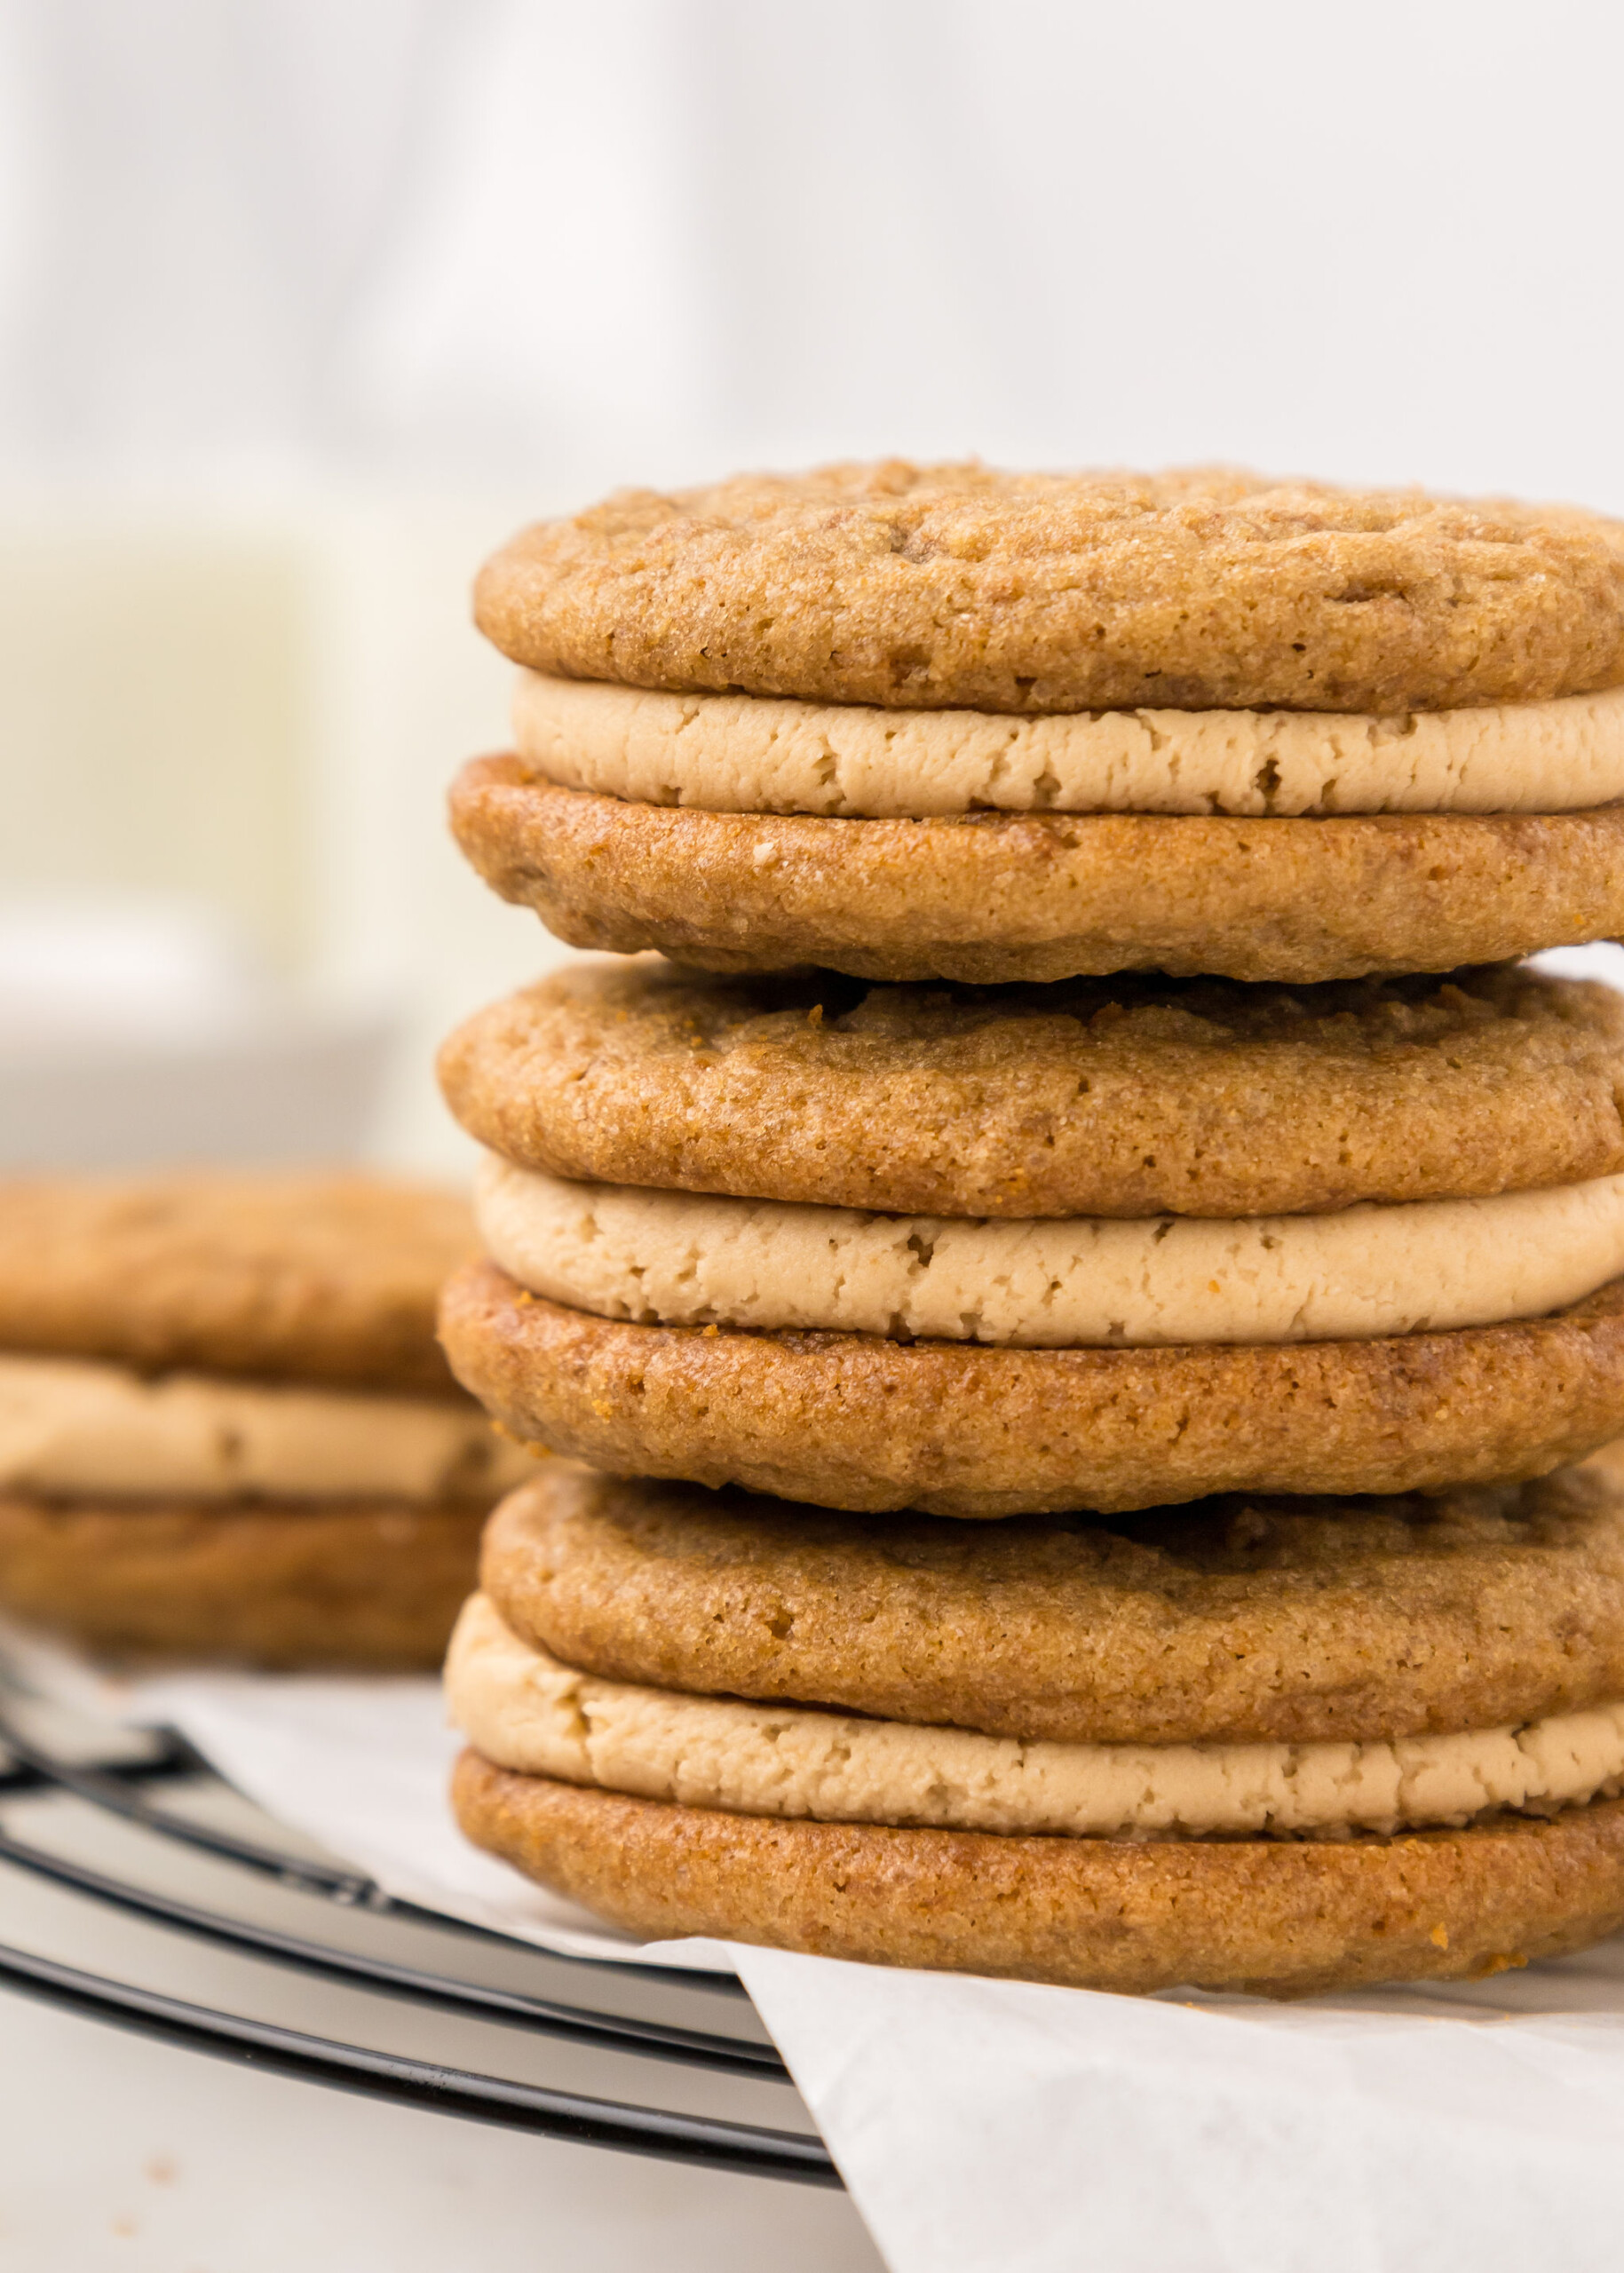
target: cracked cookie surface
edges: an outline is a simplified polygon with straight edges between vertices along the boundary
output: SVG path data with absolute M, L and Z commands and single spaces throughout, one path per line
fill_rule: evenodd
M 482 570 L 475 599 L 479 626 L 512 659 L 546 672 L 671 691 L 724 692 L 917 709 L 955 708 L 1034 715 L 1138 707 L 1396 712 L 1548 699 L 1624 682 L 1624 526 L 1577 510 L 1271 479 L 1218 467 L 1137 473 L 1010 474 L 974 463 L 923 466 L 898 461 L 830 466 L 800 476 L 751 475 L 669 495 L 639 489 L 521 533 Z
M 576 963 L 474 1015 L 442 1047 L 440 1074 L 449 1105 L 470 1135 L 518 1165 L 578 1179 L 892 1212 L 1010 1217 L 1287 1213 L 1575 1183 L 1624 1169 L 1624 1000 L 1613 989 L 1512 968 L 1298 989 L 1129 978 L 986 990 L 875 985 L 823 971 L 715 978 L 652 958 Z
M 860 1517 L 689 1485 L 610 1477 L 558 1461 L 500 1505 L 485 1533 L 480 1582 L 514 1635 L 602 1678 L 687 1693 L 825 1705 L 883 1719 L 1062 1742 L 1319 1742 L 1512 1725 L 1624 1695 L 1624 1454 L 1615 1452 L 1525 1485 L 1373 1500 L 1242 1495 L 1104 1521 L 1056 1517 L 972 1525 L 911 1513 Z

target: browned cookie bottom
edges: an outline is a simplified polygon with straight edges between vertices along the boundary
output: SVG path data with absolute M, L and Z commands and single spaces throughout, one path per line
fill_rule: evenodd
M 1624 931 L 1624 807 L 1551 815 L 1437 814 L 1310 818 L 988 813 L 916 820 L 725 813 L 634 803 L 551 785 L 515 756 L 467 765 L 452 792 L 453 829 L 471 863 L 503 898 L 531 907 L 570 945 L 628 952 L 651 948 L 711 971 L 740 973 L 813 964 L 866 978 L 1002 983 L 1135 970 L 1303 983 L 1497 962 Z
M 0 1498 L 0 1610 L 99 1653 L 134 1659 L 177 1659 L 280 1668 L 320 1667 L 375 1671 L 432 1669 L 440 1664 L 460 1603 L 474 1583 L 485 1505 L 354 1501 L 195 1503 L 56 1501 L 11 1493 Z
M 966 1518 L 1088 1509 L 1115 1513 L 1235 1491 L 1359 1494 L 1429 1491 L 1540 1476 L 1624 1434 L 1624 1279 L 1548 1319 L 1445 1332 L 1330 1342 L 1041 1350 L 939 1342 L 903 1342 L 855 1333 L 672 1327 L 614 1321 L 530 1295 L 488 1262 L 457 1273 L 442 1296 L 441 1333 L 456 1374 L 511 1435 L 614 1474 L 679 1478 L 860 1511 L 909 1509 Z
M 654 1939 L 699 1934 L 867 1962 L 1022 1978 L 1140 1993 L 1179 1984 L 1293 1997 L 1393 1980 L 1472 1978 L 1586 1946 L 1624 1925 L 1624 1800 L 1598 1801 L 1546 1819 L 1508 1816 L 1463 1830 L 1343 1840 L 1115 1841 L 994 1834 L 746 1817 L 654 1802 L 501 1770 L 468 1750 L 455 1770 L 452 1802 L 462 1829 L 477 1844 L 622 1928 Z

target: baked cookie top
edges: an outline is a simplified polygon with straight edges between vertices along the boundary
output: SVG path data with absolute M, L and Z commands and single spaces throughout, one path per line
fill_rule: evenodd
M 38 1179 L 0 1184 L 0 1348 L 109 1358 L 154 1370 L 180 1366 L 231 1374 L 360 1384 L 394 1390 L 456 1393 L 433 1333 L 440 1284 L 478 1245 L 467 1204 L 451 1193 L 354 1174 L 223 1174 L 194 1172 L 124 1179 Z
M 750 475 L 674 494 L 624 491 L 579 515 L 528 527 L 487 563 L 476 585 L 477 622 L 512 659 L 545 672 L 675 692 L 724 692 L 914 709 L 947 708 L 1035 715 L 1106 709 L 1266 709 L 1391 713 L 1542 700 L 1624 683 L 1624 525 L 1573 509 L 1276 480 L 1233 470 L 1014 474 L 972 463 L 920 466 L 898 460 L 830 466 L 798 476 Z
M 652 957 L 579 962 L 475 1015 L 443 1047 L 440 1073 L 451 1110 L 479 1141 L 519 1164 L 571 1178 L 892 1212 L 1014 1217 L 1264 1215 L 1573 1184 L 1624 1170 L 1624 998 L 1608 987 L 1510 967 L 1296 988 L 1132 977 L 992 988 L 874 985 L 825 971 L 711 978 Z
M 502 1504 L 487 1531 L 481 1582 L 512 1632 L 584 1672 L 677 1691 L 842 1707 L 889 1720 L 955 1725 L 1020 1738 L 1079 1742 L 1353 1741 L 1517 1723 L 1618 1697 L 1624 1681 L 1624 1464 L 1610 1453 L 1532 1484 L 1375 1500 L 1228 1498 L 1105 1520 L 1053 1517 L 975 1526 L 923 1516 L 860 1517 L 692 1485 L 617 1478 L 558 1461 Z

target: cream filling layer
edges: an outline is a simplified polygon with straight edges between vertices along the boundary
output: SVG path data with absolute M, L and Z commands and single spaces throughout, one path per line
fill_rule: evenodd
M 475 1176 L 478 1227 L 494 1260 L 531 1293 L 604 1317 L 637 1322 L 765 1329 L 830 1329 L 1038 1348 L 1322 1341 L 1448 1329 L 1541 1315 L 1580 1299 L 1624 1271 L 1624 1174 L 1573 1185 L 1468 1200 L 1358 1205 L 1337 1213 L 1222 1220 L 1202 1218 L 978 1220 L 865 1214 L 855 1210 L 569 1182 L 487 1155 Z
M 147 1379 L 122 1366 L 78 1359 L 0 1355 L 0 1488 L 57 1495 L 176 1496 L 223 1501 L 247 1495 L 296 1498 L 376 1497 L 416 1501 L 497 1495 L 535 1475 L 534 1459 L 495 1437 L 482 1412 L 456 1403 L 254 1384 L 178 1374 Z
M 654 1799 L 746 1814 L 1027 1833 L 1102 1836 L 1327 1832 L 1462 1825 L 1490 1810 L 1553 1809 L 1612 1792 L 1624 1775 L 1624 1703 L 1612 1703 L 1517 1727 L 1372 1742 L 1142 1745 L 1025 1742 L 946 1727 L 915 1726 L 834 1713 L 680 1694 L 601 1680 L 567 1667 L 513 1635 L 487 1596 L 475 1595 L 463 1609 L 445 1672 L 449 1717 L 479 1752 L 499 1767 Z
M 920 817 L 982 811 L 1276 816 L 1432 812 L 1557 812 L 1603 805 L 1624 796 L 1624 688 L 1543 701 L 1391 716 L 1278 711 L 1133 710 L 1027 718 L 965 710 L 898 711 L 739 695 L 673 694 L 522 672 L 511 712 L 518 749 L 553 782 L 636 801 L 725 812 Z

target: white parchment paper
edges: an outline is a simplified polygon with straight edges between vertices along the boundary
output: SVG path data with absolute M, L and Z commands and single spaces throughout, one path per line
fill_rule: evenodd
M 1142 1999 L 882 1968 L 702 1941 L 638 1944 L 468 1847 L 451 1826 L 443 1791 L 456 1746 L 433 1681 L 190 1675 L 120 1683 L 12 1634 L 4 1653 L 41 1691 L 97 1711 L 178 1726 L 234 1785 L 402 1897 L 571 1955 L 739 1971 L 780 2047 L 893 2273 L 1614 2273 L 1624 2261 L 1624 1936 L 1581 1956 L 1454 1989 L 1378 1992 L 1291 2005 L 1193 1996 Z

